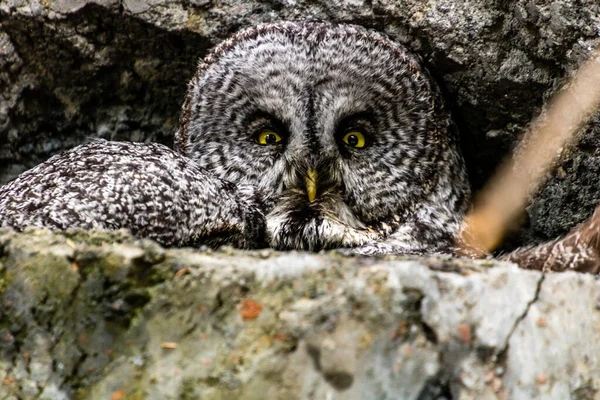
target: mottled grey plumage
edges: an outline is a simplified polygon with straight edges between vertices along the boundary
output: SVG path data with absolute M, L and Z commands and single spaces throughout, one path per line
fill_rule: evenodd
M 184 246 L 189 245 L 232 243 L 241 247 L 256 247 L 264 244 L 264 217 L 261 213 L 263 206 L 252 187 L 237 186 L 209 175 L 192 161 L 160 144 L 96 141 L 55 156 L 23 174 L 0 189 L 0 225 L 21 228 L 28 226 L 48 227 L 56 229 L 78 228 L 112 230 L 128 227 L 136 236 L 152 238 L 166 245 Z
M 460 225 L 469 192 L 464 164 L 451 123 L 436 86 L 415 55 L 383 35 L 360 27 L 319 22 L 282 22 L 257 26 L 241 32 L 224 42 L 204 59 L 190 83 L 176 139 L 176 150 L 193 159 L 218 178 L 259 188 L 264 199 L 269 245 L 279 249 L 311 249 L 357 246 L 360 253 L 422 253 L 448 250 Z M 368 144 L 362 148 L 355 148 L 343 142 L 342 137 L 351 130 L 363 131 Z M 260 145 L 256 137 L 263 130 L 276 131 L 283 139 L 277 144 Z M 307 193 L 306 178 L 310 169 L 318 174 L 316 199 L 310 203 Z
M 62 154 L 27 172 L 0 190 L 0 219 L 3 225 L 19 227 L 34 225 L 62 229 L 74 227 L 107 229 L 128 228 L 136 235 L 152 238 L 169 245 L 231 242 L 248 247 L 266 244 L 279 249 L 309 249 L 356 247 L 360 253 L 419 253 L 449 250 L 460 225 L 469 192 L 465 170 L 450 119 L 435 85 L 415 55 L 382 35 L 360 27 L 319 22 L 286 22 L 262 25 L 240 32 L 208 54 L 190 83 L 176 139 L 176 149 L 193 162 L 158 145 L 96 142 Z M 264 131 L 273 132 L 272 142 L 260 144 L 257 138 Z M 360 146 L 358 136 L 364 137 L 364 148 Z M 308 176 L 313 185 L 309 190 Z

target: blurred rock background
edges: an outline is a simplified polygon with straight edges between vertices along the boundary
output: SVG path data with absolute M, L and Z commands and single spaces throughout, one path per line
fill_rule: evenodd
M 53 155 L 95 137 L 117 140 L 156 141 L 171 145 L 188 79 L 192 76 L 197 61 L 210 47 L 240 28 L 269 20 L 309 18 L 354 23 L 382 31 L 419 53 L 444 91 L 459 128 L 473 188 L 479 189 L 500 161 L 511 149 L 547 99 L 587 57 L 600 40 L 600 3 L 593 0 L 223 0 L 0 0 L 0 184 Z M 582 141 L 573 149 L 565 149 L 561 163 L 531 203 L 521 231 L 516 233 L 507 246 L 537 242 L 556 237 L 587 217 L 600 201 L 600 116 L 582 132 Z

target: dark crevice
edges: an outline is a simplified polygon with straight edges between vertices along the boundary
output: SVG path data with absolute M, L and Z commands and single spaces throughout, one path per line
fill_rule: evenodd
M 407 289 L 402 292 L 407 296 L 402 307 L 406 310 L 407 323 L 418 326 L 425 337 L 431 344 L 438 345 L 438 338 L 436 332 L 424 321 L 422 313 L 422 302 L 425 296 L 421 291 L 414 289 Z
M 421 323 L 420 325 L 423 332 L 427 340 L 433 344 L 438 344 L 438 338 L 436 332 L 427 324 L 423 321 L 421 319 Z
M 19 102 L 9 109 L 8 125 L 0 131 L 0 142 L 4 143 L 5 150 L 0 161 L 0 184 L 12 178 L 20 169 L 32 167 L 56 153 L 84 142 L 91 136 L 115 140 L 153 141 L 171 145 L 187 83 L 193 74 L 199 57 L 203 56 L 211 44 L 207 38 L 188 31 L 167 31 L 124 13 L 122 3 L 118 7 L 119 12 L 89 3 L 76 13 L 68 14 L 65 19 L 48 21 L 18 15 L 10 16 L 0 13 L 1 29 L 7 33 L 23 63 L 19 70 L 9 77 L 15 86 L 18 77 L 31 76 L 37 79 L 19 95 Z M 91 47 L 94 54 L 88 54 L 86 45 Z M 9 135 L 13 131 L 19 135 Z
M 416 398 L 418 400 L 452 400 L 454 399 L 448 379 L 443 376 L 445 375 L 441 373 L 436 376 L 429 379 L 425 384 Z
M 354 379 L 353 375 L 343 371 L 339 371 L 327 372 L 322 371 L 320 357 L 321 359 L 321 352 L 319 348 L 315 346 L 309 345 L 307 347 L 307 352 L 312 361 L 314 369 L 322 373 L 324 380 L 337 390 L 340 391 L 346 390 L 352 386 Z

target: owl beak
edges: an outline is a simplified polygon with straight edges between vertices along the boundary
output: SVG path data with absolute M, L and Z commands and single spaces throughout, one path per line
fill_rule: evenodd
M 317 171 L 314 169 L 308 169 L 307 172 L 305 180 L 307 193 L 308 195 L 309 202 L 311 203 L 315 200 L 317 192 Z

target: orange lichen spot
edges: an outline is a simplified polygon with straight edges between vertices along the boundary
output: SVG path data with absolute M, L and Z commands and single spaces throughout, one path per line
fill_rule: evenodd
M 259 316 L 262 311 L 262 306 L 258 303 L 251 299 L 246 299 L 242 304 L 241 311 L 241 315 L 243 320 L 254 320 Z
M 544 318 L 540 317 L 536 319 L 536 325 L 539 327 L 545 327 L 547 326 L 547 322 Z
M 507 398 L 507 392 L 506 388 L 502 388 L 497 394 L 497 396 L 498 400 L 506 400 Z
M 206 305 L 202 304 L 198 307 L 198 311 L 202 314 L 204 314 L 205 313 L 207 308 Z
M 499 393 L 502 388 L 502 386 L 503 384 L 501 379 L 497 377 L 496 377 L 492 379 L 491 386 L 492 390 L 496 393 Z
M 111 400 L 119 400 L 123 399 L 126 393 L 126 391 L 124 388 L 114 392 L 111 396 Z
M 189 273 L 189 269 L 186 267 L 181 269 L 176 272 L 175 277 L 179 277 L 185 274 Z
M 78 339 L 80 344 L 82 345 L 86 343 L 87 341 L 87 337 L 84 333 L 80 334 Z
M 160 344 L 161 348 L 168 349 L 176 349 L 178 345 L 177 344 L 176 342 L 163 342 Z
M 536 376 L 536 383 L 540 385 L 547 383 L 547 379 L 548 381 L 546 374 L 542 373 L 541 373 Z
M 269 336 L 264 336 L 260 337 L 257 343 L 263 345 L 270 345 L 273 341 L 273 339 Z
M 210 361 L 212 360 L 206 359 L 203 361 L 203 365 L 206 367 L 210 366 L 212 362 Z
M 463 342 L 467 344 L 471 343 L 472 337 L 471 330 L 470 326 L 464 323 L 459 324 L 458 334 L 459 332 L 459 337 Z
M 8 376 L 2 380 L 3 385 L 8 386 L 15 382 L 15 378 L 12 376 Z
M 278 333 L 272 336 L 273 341 L 283 342 L 287 342 L 288 340 L 287 336 L 285 334 L 281 333 Z
M 72 269 L 77 272 L 79 271 L 79 267 L 77 263 L 76 262 L 72 262 Z
M 408 323 L 406 320 L 402 320 L 398 323 L 398 327 L 391 334 L 391 339 L 394 340 L 404 337 L 408 332 Z
M 180 371 L 182 370 L 178 368 L 174 370 L 174 374 L 172 374 L 176 377 L 180 375 L 182 371 Z
M 254 341 L 251 347 L 251 351 L 256 352 L 262 351 L 264 349 L 268 348 L 272 345 L 273 341 L 273 337 L 266 335 L 264 335 Z
M 411 358 L 413 355 L 413 349 L 411 345 L 406 345 L 404 349 L 404 354 L 406 358 Z
M 234 353 L 233 353 L 230 358 L 230 360 L 234 363 L 238 363 L 239 359 L 240 361 L 240 356 L 238 354 Z

